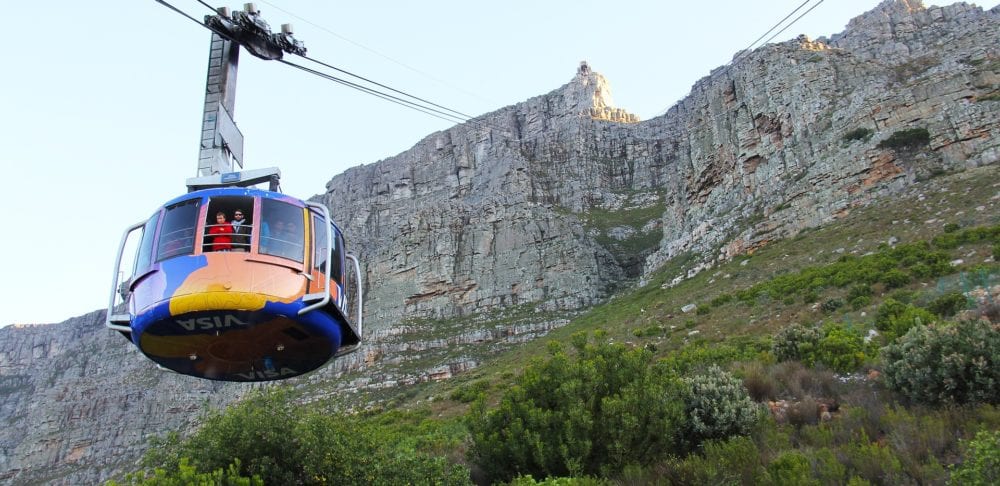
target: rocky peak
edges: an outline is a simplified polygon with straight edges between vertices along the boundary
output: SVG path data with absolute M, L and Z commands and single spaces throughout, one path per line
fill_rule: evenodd
M 609 121 L 623 123 L 636 123 L 640 121 L 638 116 L 614 106 L 610 84 L 600 73 L 593 71 L 586 61 L 582 61 L 579 66 L 575 75 L 570 82 L 547 94 L 528 100 L 527 107 L 543 105 L 548 115 L 575 118 L 582 116 L 597 120 Z

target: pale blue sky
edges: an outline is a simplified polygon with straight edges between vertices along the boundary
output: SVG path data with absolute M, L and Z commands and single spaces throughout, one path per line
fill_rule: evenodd
M 1 324 L 56 322 L 106 306 L 116 245 L 125 226 L 147 218 L 160 203 L 185 192 L 184 179 L 194 176 L 210 33 L 152 0 L 89 2 L 58 0 L 54 2 L 9 2 L 4 6 L 5 68 L 0 80 L 0 154 L 7 186 L 0 194 L 5 231 L 0 243 Z M 570 81 L 582 59 L 608 79 L 616 105 L 648 119 L 683 98 L 696 81 L 727 61 L 799 5 L 803 0 L 669 2 L 665 1 L 513 0 L 489 3 L 464 0 L 410 2 L 369 0 L 363 2 L 272 0 L 256 3 L 273 28 L 290 21 L 312 57 L 468 114 L 478 115 L 549 92 Z M 245 53 L 241 54 L 235 117 L 246 138 L 246 168 L 281 167 L 283 191 L 304 198 L 323 192 L 328 179 L 350 167 L 374 162 L 408 149 L 425 136 L 452 124 L 270 62 L 261 61 Z M 850 19 L 877 6 L 878 0 L 826 0 L 774 41 L 787 40 L 804 33 L 814 38 L 842 31 Z M 209 10 L 194 0 L 173 0 L 173 4 L 201 19 Z

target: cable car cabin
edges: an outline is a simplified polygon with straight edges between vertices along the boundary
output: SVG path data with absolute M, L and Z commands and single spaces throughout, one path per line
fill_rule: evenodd
M 362 309 L 359 260 L 345 253 L 342 233 L 330 219 L 326 207 L 261 189 L 229 187 L 199 190 L 169 201 L 146 221 L 130 227 L 122 237 L 108 312 L 108 327 L 123 332 L 150 360 L 179 373 L 214 380 L 249 382 L 284 379 L 312 371 L 334 357 L 355 350 L 361 342 Z M 129 244 L 135 248 L 132 269 L 123 269 L 122 255 Z

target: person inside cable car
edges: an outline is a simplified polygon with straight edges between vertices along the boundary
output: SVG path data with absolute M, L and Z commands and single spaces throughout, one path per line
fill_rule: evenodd
M 264 254 L 276 254 L 277 244 L 277 236 L 284 233 L 284 222 L 280 220 L 274 221 L 273 222 L 274 229 L 272 233 L 272 222 L 265 219 L 262 224 L 260 246 L 260 252 Z
M 220 211 L 216 213 L 216 224 L 210 225 L 208 232 L 210 240 L 210 251 L 230 251 L 232 248 L 232 243 L 233 227 L 227 221 L 225 212 Z
M 284 235 L 279 237 L 282 244 L 281 250 L 279 256 L 298 261 L 302 261 L 303 257 L 303 236 L 294 220 L 285 223 L 284 228 Z
M 233 231 L 232 241 L 233 251 L 242 252 L 249 252 L 250 246 L 252 227 L 244 217 L 244 212 L 240 209 L 236 209 L 234 213 L 234 218 L 231 224 Z

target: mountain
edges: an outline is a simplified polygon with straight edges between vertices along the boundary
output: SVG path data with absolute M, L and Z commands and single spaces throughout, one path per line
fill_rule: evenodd
M 431 135 L 397 156 L 351 169 L 333 178 L 319 196 L 346 231 L 352 249 L 364 263 L 367 347 L 291 383 L 306 397 L 337 395 L 346 406 L 365 406 L 379 390 L 389 392 L 398 385 L 442 379 L 475 367 L 491 356 L 564 325 L 572 314 L 607 300 L 614 292 L 647 283 L 652 274 L 678 258 L 690 260 L 676 282 L 738 255 L 754 252 L 772 242 L 839 219 L 938 174 L 997 164 L 1000 152 L 1000 6 L 987 10 L 964 3 L 928 8 L 916 1 L 890 0 L 851 21 L 844 32 L 815 40 L 803 37 L 741 53 L 694 84 L 690 94 L 661 116 L 645 121 L 613 105 L 609 83 L 585 62 L 563 87 Z M 118 335 L 102 328 L 102 311 L 57 324 L 0 328 L 0 414 L 7 426 L 0 433 L 0 480 L 22 483 L 92 483 L 133 467 L 151 436 L 196 427 L 200 413 L 238 400 L 249 386 L 207 382 L 157 371 Z

